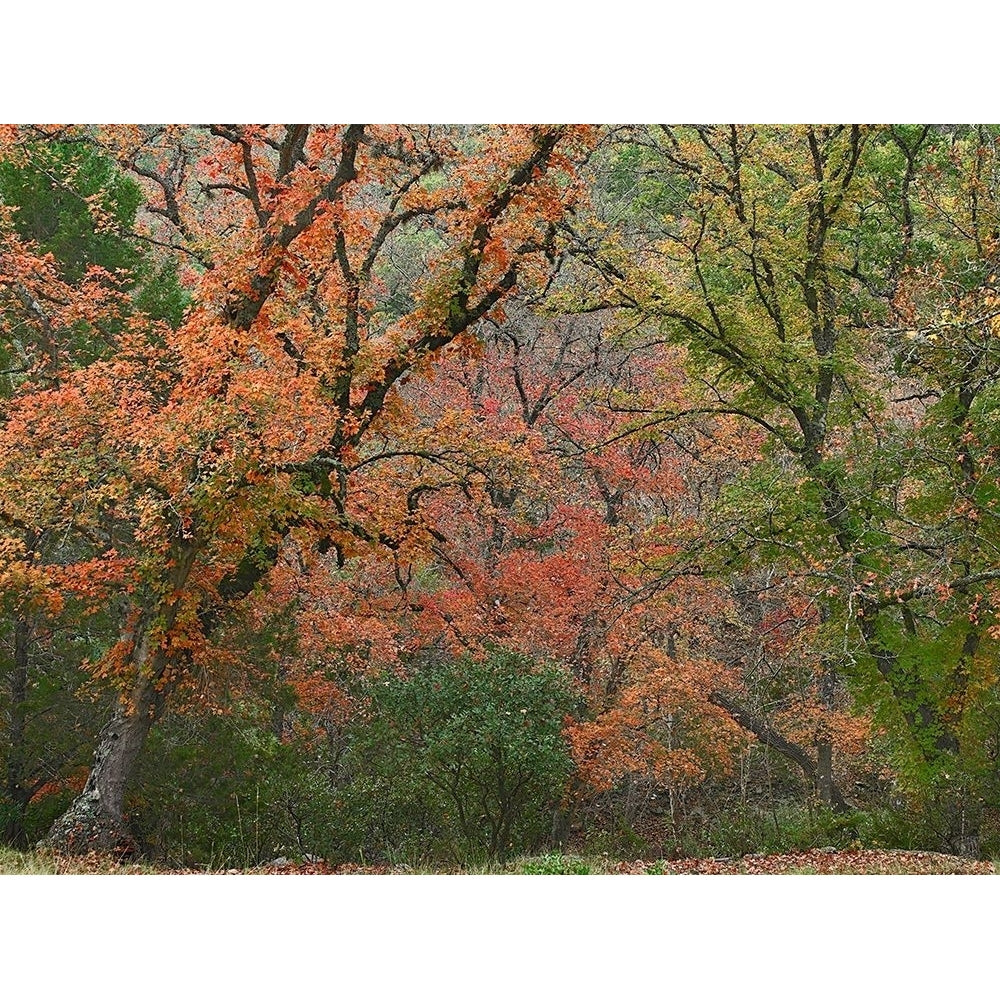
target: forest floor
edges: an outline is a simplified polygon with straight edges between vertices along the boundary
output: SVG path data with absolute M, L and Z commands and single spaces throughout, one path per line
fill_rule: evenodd
M 466 868 L 390 866 L 330 865 L 321 861 L 310 863 L 286 862 L 252 868 L 209 872 L 201 869 L 170 869 L 147 864 L 119 863 L 109 858 L 96 855 L 72 858 L 40 852 L 26 854 L 0 849 L 0 875 L 31 874 L 85 874 L 146 875 L 183 874 L 320 875 L 353 874 L 592 874 L 615 875 L 644 874 L 692 874 L 725 875 L 738 874 L 931 875 L 998 874 L 994 862 L 919 851 L 820 848 L 797 853 L 777 855 L 749 855 L 738 858 L 713 858 L 647 861 L 623 861 L 552 854 L 516 860 L 504 865 Z

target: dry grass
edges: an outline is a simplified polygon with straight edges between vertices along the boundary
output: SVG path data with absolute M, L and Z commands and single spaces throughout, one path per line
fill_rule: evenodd
M 49 851 L 39 850 L 24 853 L 0 847 L 0 875 L 100 874 L 162 874 L 162 870 L 147 864 L 120 863 L 113 858 L 94 854 L 78 857 L 64 857 Z

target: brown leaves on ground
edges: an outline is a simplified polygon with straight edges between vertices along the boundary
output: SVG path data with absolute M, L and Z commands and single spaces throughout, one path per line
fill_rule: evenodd
M 778 855 L 749 855 L 738 858 L 712 858 L 648 861 L 623 861 L 595 860 L 590 870 L 595 874 L 638 875 L 646 874 L 687 875 L 821 874 L 844 875 L 989 875 L 998 873 L 994 863 L 932 852 L 864 849 L 839 851 L 827 847 L 797 853 Z M 64 857 L 46 852 L 26 856 L 7 851 L 0 859 L 0 874 L 117 874 L 350 875 L 416 874 L 413 868 L 406 867 L 393 868 L 385 865 L 331 864 L 321 860 L 209 872 L 203 869 L 168 869 L 147 864 L 119 863 L 109 857 L 93 854 L 77 857 Z M 462 870 L 442 869 L 439 873 L 460 874 Z
M 739 858 L 686 859 L 675 861 L 620 863 L 614 869 L 617 874 L 752 874 L 917 875 L 997 874 L 993 862 L 923 851 L 861 849 L 840 851 L 820 848 L 798 853 L 779 855 L 749 855 Z
M 253 870 L 252 874 L 281 875 L 304 875 L 359 874 L 381 875 L 393 873 L 389 867 L 383 865 L 365 866 L 349 863 L 338 865 L 332 865 L 324 861 L 315 861 L 301 864 L 267 865 Z
M 916 851 L 862 849 L 842 851 L 821 848 L 797 853 L 778 855 L 749 855 L 739 858 L 686 859 L 672 861 L 596 862 L 591 871 L 596 874 L 688 874 L 731 875 L 735 874 L 934 875 L 996 874 L 997 870 L 992 862 L 930 852 Z M 364 866 L 353 864 L 331 866 L 322 861 L 298 866 L 266 867 L 254 870 L 260 874 L 391 874 L 413 873 L 411 868 L 396 869 L 385 866 Z

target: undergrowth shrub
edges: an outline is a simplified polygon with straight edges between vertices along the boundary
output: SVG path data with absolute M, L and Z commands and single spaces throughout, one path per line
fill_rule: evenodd
M 340 813 L 346 827 L 354 829 L 358 847 L 394 861 L 429 856 L 456 860 L 495 859 L 532 851 L 551 836 L 553 817 L 573 765 L 562 731 L 564 719 L 576 704 L 571 679 L 563 670 L 499 649 L 480 662 L 467 658 L 429 661 L 404 678 L 394 676 L 374 678 L 364 688 L 370 710 L 350 731 L 347 769 L 353 774 Z
M 335 808 L 335 794 L 328 779 L 321 751 L 304 739 L 278 740 L 274 734 L 238 713 L 222 716 L 169 719 L 153 734 L 146 763 L 130 799 L 131 822 L 143 848 L 154 858 L 181 866 L 252 867 L 280 856 L 331 855 L 340 848 L 330 821 Z

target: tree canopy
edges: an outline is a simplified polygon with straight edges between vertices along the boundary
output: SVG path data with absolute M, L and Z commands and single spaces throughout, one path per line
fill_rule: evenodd
M 997 508 L 998 132 L 993 126 L 862 125 L 440 126 L 358 125 L 12 126 L 0 133 L 0 659 L 4 783 L 0 806 L 6 840 L 211 862 L 220 848 L 256 863 L 272 852 L 485 854 L 602 836 L 677 852 L 760 846 L 759 818 L 795 809 L 830 836 L 977 853 L 1000 839 Z M 244 808 L 257 809 L 251 848 Z

